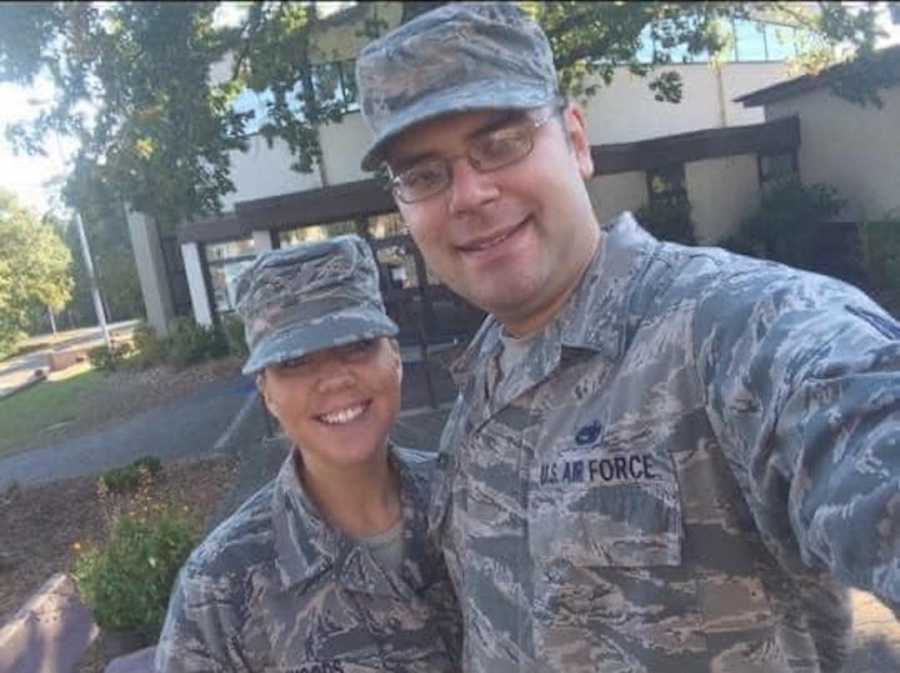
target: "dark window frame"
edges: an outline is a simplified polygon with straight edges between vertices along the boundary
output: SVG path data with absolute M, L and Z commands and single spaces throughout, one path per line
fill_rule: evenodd
M 773 158 L 787 155 L 790 156 L 790 161 L 792 176 L 798 178 L 800 177 L 799 168 L 798 153 L 796 148 L 787 152 L 767 153 L 757 153 L 757 160 L 758 178 L 760 190 L 763 191 L 767 186 L 779 178 L 782 174 L 767 174 L 764 169 L 764 160 L 768 158 Z
M 687 188 L 685 162 L 676 162 L 670 164 L 646 170 L 645 175 L 648 199 L 649 206 L 668 205 L 689 202 Z M 658 192 L 653 187 L 653 181 L 656 176 L 663 177 L 666 181 L 670 180 L 669 172 L 673 169 L 680 173 L 678 187 L 670 187 Z

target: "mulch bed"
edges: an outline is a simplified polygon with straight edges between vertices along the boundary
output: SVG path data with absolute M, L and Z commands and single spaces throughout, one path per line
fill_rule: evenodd
M 8 489 L 0 495 L 0 615 L 0 624 L 5 623 L 49 577 L 58 572 L 69 572 L 79 550 L 105 539 L 107 516 L 102 502 L 97 493 L 97 477 L 74 478 L 36 486 Z M 170 502 L 179 507 L 185 507 L 204 527 L 221 499 L 234 484 L 236 463 L 234 457 L 221 457 L 168 463 L 154 482 L 151 493 L 155 500 Z

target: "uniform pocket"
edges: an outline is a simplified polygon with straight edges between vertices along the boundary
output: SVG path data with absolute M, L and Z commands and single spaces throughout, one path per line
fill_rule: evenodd
M 631 567 L 676 566 L 681 564 L 683 529 L 681 505 L 671 458 L 649 453 L 623 453 L 609 456 L 575 456 L 536 467 L 532 479 L 529 513 L 529 543 L 533 559 L 542 566 L 560 560 L 579 567 Z

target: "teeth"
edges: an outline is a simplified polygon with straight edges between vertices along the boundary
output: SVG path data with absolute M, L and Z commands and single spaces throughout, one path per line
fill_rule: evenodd
M 507 232 L 496 237 L 483 242 L 473 246 L 477 250 L 483 250 L 493 246 L 505 239 L 513 232 Z
M 327 414 L 324 414 L 319 418 L 326 423 L 331 424 L 343 424 L 351 421 L 361 415 L 365 408 L 365 405 L 359 405 L 352 407 Z

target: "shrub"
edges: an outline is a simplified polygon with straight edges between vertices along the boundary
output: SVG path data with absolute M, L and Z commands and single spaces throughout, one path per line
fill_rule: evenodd
M 165 359 L 165 351 L 163 342 L 158 336 L 153 328 L 146 323 L 142 323 L 133 330 L 133 343 L 135 351 L 135 364 L 141 368 L 148 368 L 160 363 Z
M 140 632 L 151 642 L 158 637 L 164 620 L 170 594 L 178 572 L 197 541 L 197 533 L 193 522 L 170 507 L 161 507 L 148 515 L 124 514 L 115 519 L 106 544 L 88 549 L 77 558 L 73 573 L 83 600 L 90 609 L 97 624 L 103 629 L 135 630 Z
M 119 494 L 133 492 L 140 486 L 145 473 L 151 478 L 156 476 L 162 471 L 162 464 L 158 458 L 147 456 L 139 459 L 126 466 L 110 469 L 101 474 L 98 480 L 98 486 L 106 491 Z
M 691 208 L 690 204 L 685 198 L 671 203 L 651 203 L 640 208 L 636 213 L 637 221 L 657 238 L 687 245 L 694 245 L 696 241 L 694 234 L 694 226 L 690 216 Z
M 860 225 L 860 236 L 865 267 L 871 281 L 874 285 L 878 294 L 889 304 L 888 308 L 895 312 L 900 311 L 900 220 L 867 222 Z
M 110 372 L 120 369 L 133 351 L 131 344 L 126 342 L 120 343 L 113 343 L 111 349 L 105 345 L 96 347 L 89 350 L 87 354 L 89 361 L 94 368 Z
M 237 315 L 226 315 L 222 320 L 222 328 L 227 341 L 230 354 L 246 358 L 249 354 L 248 348 L 246 342 L 243 322 Z
M 165 340 L 164 345 L 167 360 L 180 368 L 192 364 L 211 358 L 223 357 L 228 354 L 229 348 L 224 332 L 220 329 L 214 327 L 210 328 L 197 324 L 192 318 L 180 317 L 172 321 L 168 335 Z
M 803 185 L 795 175 L 776 182 L 763 195 L 760 207 L 742 221 L 737 233 L 719 244 L 738 253 L 753 255 L 781 262 L 795 267 L 814 270 L 816 266 L 815 254 L 817 237 L 824 222 L 837 215 L 845 208 L 846 201 L 838 197 L 835 188 L 826 184 Z

